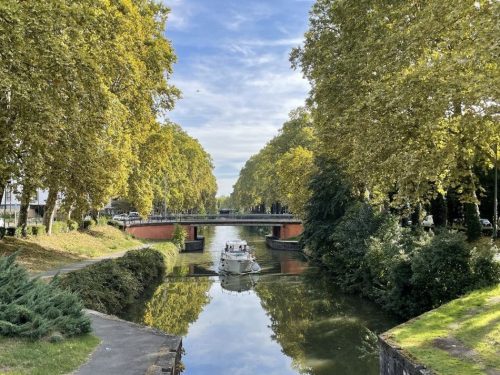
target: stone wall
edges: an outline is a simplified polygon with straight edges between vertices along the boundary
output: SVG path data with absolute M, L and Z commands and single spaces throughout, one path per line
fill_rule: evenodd
M 276 238 L 271 235 L 267 235 L 266 238 L 266 244 L 271 248 L 276 250 L 297 251 L 301 251 L 301 248 L 298 242 L 299 241 L 287 241 L 281 240 Z
M 380 360 L 380 375 L 432 375 L 433 372 L 422 365 L 417 364 L 404 353 L 401 348 L 393 343 L 382 334 L 379 338 Z

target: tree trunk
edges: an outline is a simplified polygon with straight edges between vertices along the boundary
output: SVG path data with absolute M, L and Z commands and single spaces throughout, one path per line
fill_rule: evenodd
M 45 226 L 47 235 L 51 235 L 52 233 L 52 228 L 55 211 L 56 204 L 57 198 L 57 190 L 53 188 L 50 188 L 49 191 L 48 197 L 46 203 L 45 210 L 43 218 L 43 223 Z
M 20 210 L 19 215 L 18 228 L 21 228 L 21 233 L 22 237 L 27 237 L 27 231 L 28 213 L 32 192 L 32 190 L 25 187 L 23 189 L 20 201 Z
M 0 205 L 6 204 L 5 201 L 4 193 L 6 192 L 5 188 L 5 184 L 2 184 L 2 181 L 0 181 Z

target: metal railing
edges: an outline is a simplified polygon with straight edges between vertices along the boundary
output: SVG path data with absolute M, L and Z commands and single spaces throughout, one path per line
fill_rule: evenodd
M 299 223 L 302 221 L 290 214 L 178 214 L 176 215 L 152 215 L 147 218 L 125 218 L 122 220 L 115 220 L 119 222 L 122 222 L 126 225 L 157 223 L 209 223 L 240 222 L 244 223 L 253 222 L 266 224 L 267 223 Z

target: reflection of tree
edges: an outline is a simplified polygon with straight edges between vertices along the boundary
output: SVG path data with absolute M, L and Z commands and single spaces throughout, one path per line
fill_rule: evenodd
M 255 288 L 267 313 L 271 320 L 271 327 L 274 333 L 273 337 L 281 346 L 284 353 L 292 358 L 294 367 L 303 374 L 378 374 L 378 367 L 376 336 L 372 331 L 380 332 L 392 325 L 385 316 L 377 311 L 375 306 L 359 299 L 343 296 L 335 296 L 329 291 L 332 287 L 327 283 L 323 283 L 316 274 L 314 278 L 282 277 L 260 281 Z
M 147 302 L 145 312 L 142 319 L 142 323 L 159 329 L 165 332 L 183 336 L 187 334 L 189 324 L 193 322 L 197 319 L 203 308 L 210 301 L 207 293 L 212 283 L 210 279 L 203 277 L 198 278 L 188 278 L 168 279 L 157 288 L 149 302 Z

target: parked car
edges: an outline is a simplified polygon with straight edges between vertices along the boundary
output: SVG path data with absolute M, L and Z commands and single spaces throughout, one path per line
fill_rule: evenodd
M 481 218 L 479 219 L 481 226 L 481 230 L 485 232 L 492 233 L 493 231 L 493 226 L 491 222 L 487 219 Z
M 425 228 L 430 228 L 434 227 L 433 215 L 427 215 L 422 222 L 422 226 Z
M 124 214 L 120 214 L 118 215 L 114 215 L 112 218 L 113 221 L 123 221 L 128 219 L 128 215 Z
M 128 220 L 133 220 L 131 221 L 138 220 L 142 220 L 142 219 L 139 213 L 137 212 L 129 212 L 127 219 Z

